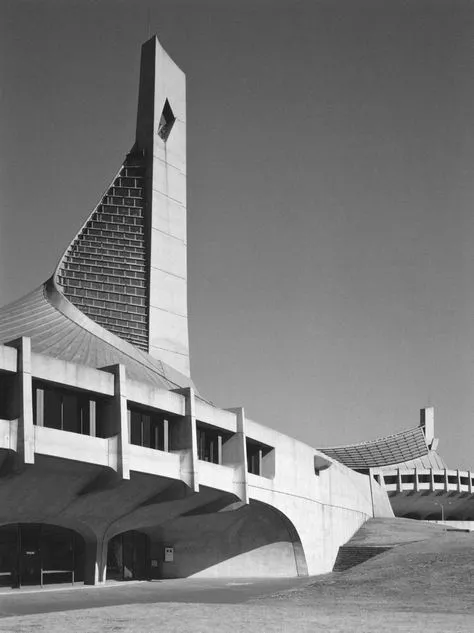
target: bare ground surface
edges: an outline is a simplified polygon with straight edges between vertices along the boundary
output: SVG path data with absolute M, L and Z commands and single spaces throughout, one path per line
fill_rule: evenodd
M 207 605 L 164 603 L 157 605 L 123 606 L 19 618 L 3 620 L 0 626 L 1 631 L 12 633 L 63 633 L 67 631 L 94 633 L 104 632 L 151 633 L 159 630 L 168 633 L 211 633 L 219 631 L 225 633 L 247 632 L 251 633 L 296 632 L 329 633 L 356 632 L 367 633 L 390 632 L 416 633 L 428 630 L 432 633 L 471 633 L 474 629 L 474 619 L 472 615 L 434 613 L 425 614 L 390 611 L 369 611 L 362 606 L 356 610 L 349 610 L 345 607 L 335 612 L 308 607 L 298 608 L 290 603 L 276 607 L 249 605 Z
M 187 633 L 230 632 L 268 633 L 289 631 L 337 633 L 348 632 L 374 633 L 385 632 L 417 633 L 428 630 L 432 633 L 474 633 L 474 534 L 442 533 L 426 540 L 401 545 L 343 573 L 334 573 L 311 579 L 308 584 L 251 599 L 245 594 L 243 604 L 211 604 L 166 602 L 147 604 L 123 604 L 115 606 L 6 618 L 0 619 L 0 631 L 12 633 L 114 632 L 145 633 L 158 631 Z M 125 587 L 122 597 L 127 600 Z

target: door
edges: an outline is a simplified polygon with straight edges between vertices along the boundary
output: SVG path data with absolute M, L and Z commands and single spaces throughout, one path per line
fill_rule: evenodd
M 21 528 L 20 549 L 20 576 L 22 585 L 33 585 L 40 584 L 41 580 L 41 563 L 40 536 L 41 528 L 37 525 L 28 525 Z

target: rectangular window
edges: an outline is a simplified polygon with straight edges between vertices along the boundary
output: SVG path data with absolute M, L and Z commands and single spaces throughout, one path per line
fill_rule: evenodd
M 69 391 L 44 384 L 37 384 L 33 383 L 33 405 L 34 425 L 81 434 L 90 434 L 91 430 L 95 430 L 95 401 L 89 399 L 85 393 Z
M 128 410 L 129 428 L 129 439 L 131 444 L 163 451 L 168 451 L 168 420 L 158 413 L 146 411 L 142 411 L 135 407 Z
M 198 459 L 202 461 L 205 461 L 217 464 L 222 464 L 222 448 L 224 443 L 230 436 L 230 434 L 200 422 L 197 422 L 197 437 Z
M 261 475 L 262 471 L 262 461 L 263 455 L 262 450 L 256 447 L 247 448 L 248 472 L 257 475 Z
M 15 419 L 18 415 L 14 408 L 12 405 L 15 401 L 15 388 L 16 376 L 0 373 L 0 419 Z
M 248 438 L 246 440 L 247 462 L 247 469 L 249 473 L 269 478 L 273 478 L 275 475 L 275 450 L 274 448 L 252 439 Z
M 62 414 L 62 400 L 61 393 L 55 390 L 45 389 L 44 392 L 44 414 L 43 423 L 45 427 L 55 429 L 62 430 L 63 419 Z

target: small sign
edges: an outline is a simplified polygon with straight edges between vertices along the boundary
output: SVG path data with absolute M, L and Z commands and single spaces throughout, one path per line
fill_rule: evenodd
M 151 567 L 155 568 L 158 567 L 158 560 L 154 559 L 152 559 L 151 562 Z
M 173 562 L 174 558 L 174 548 L 172 547 L 165 547 L 164 550 L 164 561 L 167 562 Z

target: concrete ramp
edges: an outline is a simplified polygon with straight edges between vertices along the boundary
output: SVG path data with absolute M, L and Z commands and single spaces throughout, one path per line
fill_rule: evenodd
M 425 522 L 401 518 L 379 518 L 368 520 L 347 543 L 340 547 L 334 566 L 333 572 L 341 572 L 347 570 L 389 550 L 396 546 L 425 540 L 439 536 L 443 533 L 443 527 Z

